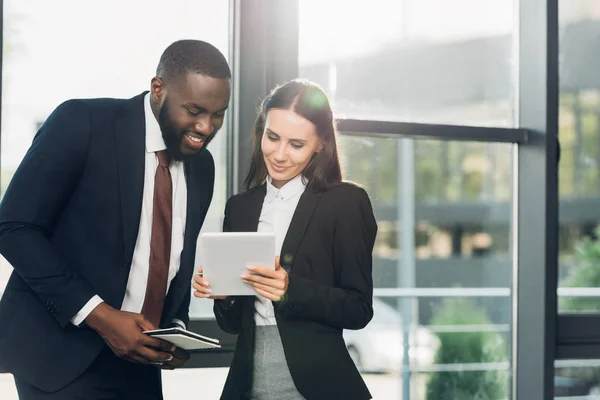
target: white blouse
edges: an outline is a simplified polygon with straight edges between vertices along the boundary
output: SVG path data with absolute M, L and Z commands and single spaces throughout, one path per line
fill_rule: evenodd
M 258 225 L 258 232 L 275 232 L 275 246 L 276 254 L 280 255 L 282 246 L 294 213 L 298 204 L 299 200 L 307 185 L 303 184 L 302 174 L 300 174 L 278 189 L 272 185 L 270 176 L 267 180 L 267 188 Z M 271 300 L 256 294 L 255 305 L 255 312 L 254 317 L 256 325 L 276 325 L 276 320 L 274 314 L 274 308 Z

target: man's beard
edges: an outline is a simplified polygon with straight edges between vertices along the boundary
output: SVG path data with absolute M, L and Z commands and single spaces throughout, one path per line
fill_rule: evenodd
M 207 137 L 202 148 L 193 154 L 183 154 L 181 151 L 181 145 L 183 133 L 178 130 L 174 125 L 169 115 L 168 96 L 164 101 L 159 112 L 158 121 L 167 150 L 172 159 L 179 161 L 188 161 L 192 160 L 202 152 L 214 137 L 214 133 Z

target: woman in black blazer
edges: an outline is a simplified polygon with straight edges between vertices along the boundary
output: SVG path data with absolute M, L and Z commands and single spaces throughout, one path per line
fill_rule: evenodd
M 226 333 L 239 334 L 233 360 L 221 399 L 283 400 L 288 399 L 370 399 L 371 395 L 347 351 L 342 335 L 343 329 L 360 329 L 366 326 L 373 316 L 372 301 L 372 254 L 377 228 L 367 193 L 356 185 L 342 182 L 335 135 L 335 126 L 328 98 L 318 86 L 308 81 L 294 80 L 274 89 L 263 102 L 254 130 L 254 152 L 246 183 L 247 190 L 229 199 L 225 209 L 224 231 L 274 231 L 280 256 L 275 259 L 275 269 L 258 266 L 249 267 L 253 274 L 244 274 L 242 278 L 256 290 L 256 297 L 215 298 L 214 311 L 219 325 Z M 197 274 L 194 284 L 196 297 L 210 297 L 210 287 L 204 278 Z

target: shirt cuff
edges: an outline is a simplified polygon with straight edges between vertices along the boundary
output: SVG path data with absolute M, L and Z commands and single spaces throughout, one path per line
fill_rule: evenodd
M 102 298 L 97 295 L 91 298 L 77 314 L 71 319 L 71 323 L 76 326 L 80 326 L 85 319 L 97 306 L 103 302 Z
M 181 328 L 185 330 L 187 329 L 186 326 L 183 321 L 173 318 L 175 319 L 172 319 L 171 323 L 177 325 Z

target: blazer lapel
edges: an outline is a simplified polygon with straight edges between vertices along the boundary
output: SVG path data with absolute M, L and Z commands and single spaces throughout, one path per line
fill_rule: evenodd
M 195 237 L 194 232 L 200 229 L 197 225 L 199 220 L 198 216 L 206 214 L 209 205 L 208 198 L 210 196 L 201 196 L 201 191 L 204 185 L 203 177 L 201 173 L 193 168 L 189 163 L 185 163 L 184 168 L 187 190 L 186 224 L 185 228 L 184 243 L 187 247 L 189 239 Z
M 300 243 L 309 224 L 321 196 L 321 193 L 316 193 L 308 187 L 301 196 L 293 216 L 284 241 L 281 250 L 280 260 L 281 266 L 289 272 L 291 268 Z
M 210 180 L 205 177 L 202 170 L 200 170 L 190 162 L 184 162 L 184 169 L 187 192 L 186 220 L 184 236 L 184 245 L 181 254 L 180 269 L 175 278 L 171 283 L 165 302 L 163 316 L 160 326 L 168 326 L 178 310 L 173 306 L 180 304 L 182 299 L 185 295 L 189 295 L 190 278 L 193 274 L 193 270 L 195 266 L 196 246 L 197 237 L 206 216 L 207 210 L 210 205 L 210 192 L 213 189 L 207 185 L 211 184 Z
M 240 215 L 240 226 L 232 229 L 233 231 L 250 232 L 256 232 L 258 228 L 258 225 L 263 203 L 266 193 L 266 183 L 248 192 L 247 207 L 244 213 Z
M 115 139 L 117 151 L 119 182 L 121 201 L 121 209 L 123 224 L 123 233 L 125 249 L 125 264 L 130 267 L 138 233 L 143 194 L 145 161 L 145 133 L 144 102 L 145 92 L 128 101 L 115 123 Z

